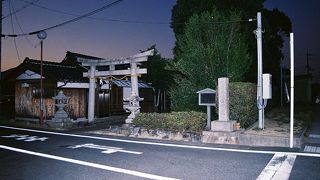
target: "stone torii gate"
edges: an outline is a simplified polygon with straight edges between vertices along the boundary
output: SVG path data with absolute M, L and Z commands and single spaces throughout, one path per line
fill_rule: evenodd
M 94 118 L 95 94 L 95 86 L 96 78 L 102 77 L 106 77 L 122 75 L 131 75 L 131 94 L 127 100 L 129 101 L 129 107 L 127 108 L 131 113 L 126 120 L 126 123 L 131 123 L 133 118 L 140 112 L 140 106 L 139 101 L 142 101 L 144 99 L 139 97 L 138 84 L 138 76 L 142 74 L 146 74 L 148 69 L 144 68 L 140 69 L 138 66 L 138 63 L 148 61 L 148 56 L 152 56 L 154 54 L 154 50 L 150 50 L 145 52 L 134 55 L 126 58 L 114 59 L 101 59 L 99 60 L 95 59 L 77 58 L 77 61 L 82 63 L 82 66 L 90 66 L 90 70 L 87 72 L 83 72 L 83 76 L 89 78 L 89 91 L 88 114 L 88 122 L 93 124 Z M 120 65 L 123 64 L 130 64 L 130 68 L 123 70 L 115 70 L 115 65 Z M 96 71 L 96 66 L 109 66 L 109 71 Z

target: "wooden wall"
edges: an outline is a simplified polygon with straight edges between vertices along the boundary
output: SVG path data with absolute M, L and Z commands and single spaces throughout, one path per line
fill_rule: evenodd
M 32 83 L 29 83 L 31 87 L 24 88 L 26 87 L 21 87 L 22 82 L 16 82 L 15 87 L 15 112 L 16 112 L 15 116 L 18 117 L 39 118 L 40 114 L 40 98 L 34 98 L 32 92 Z M 47 119 L 52 118 L 55 111 L 54 108 L 54 100 L 51 98 L 44 98 L 44 117 Z
M 142 88 L 140 89 L 139 90 L 139 96 L 142 98 L 144 98 L 144 100 L 140 102 L 141 109 L 139 110 L 142 112 L 155 112 L 154 104 L 154 100 L 153 91 L 151 88 Z
M 16 112 L 15 116 L 18 117 L 39 118 L 40 110 L 40 98 L 36 97 L 33 97 L 32 88 L 33 84 L 30 83 L 30 87 L 26 88 L 21 88 L 21 82 L 16 82 L 15 89 L 15 112 Z M 81 117 L 86 117 L 87 113 L 86 114 L 87 110 L 86 89 L 63 89 L 64 94 L 69 97 L 67 105 L 65 109 L 69 116 L 71 118 L 75 119 Z M 56 110 L 55 103 L 51 96 L 44 98 L 44 115 L 45 119 L 50 119 L 53 117 Z M 50 87 L 51 85 L 46 84 L 46 87 Z
M 87 115 L 87 102 L 86 89 L 63 89 L 64 94 L 68 97 L 69 97 L 68 102 L 68 104 L 65 109 L 69 116 L 70 117 L 75 119 L 81 117 L 86 117 Z

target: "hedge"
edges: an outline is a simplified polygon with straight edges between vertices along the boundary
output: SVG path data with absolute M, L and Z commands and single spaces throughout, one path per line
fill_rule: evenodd
M 189 111 L 191 112 L 182 112 L 160 113 L 141 113 L 133 120 L 133 124 L 139 126 L 141 126 L 148 129 L 161 129 L 177 131 L 184 132 L 199 132 L 203 130 L 206 124 L 206 114 L 201 112 Z
M 242 128 L 247 128 L 257 121 L 258 117 L 258 111 L 256 101 L 256 84 L 251 83 L 239 82 L 231 82 L 229 85 L 229 89 L 230 111 L 230 119 L 239 122 Z

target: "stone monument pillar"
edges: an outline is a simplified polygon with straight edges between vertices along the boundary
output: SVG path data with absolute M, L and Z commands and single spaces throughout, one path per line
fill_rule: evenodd
M 211 130 L 214 131 L 219 131 L 230 132 L 234 131 L 234 127 L 235 121 L 231 121 L 229 118 L 229 79 L 225 77 L 218 79 L 218 103 L 219 119 L 215 121 L 212 121 L 211 126 Z

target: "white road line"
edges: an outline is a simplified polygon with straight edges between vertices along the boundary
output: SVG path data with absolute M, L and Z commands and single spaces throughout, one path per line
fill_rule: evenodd
M 289 155 L 278 153 L 276 153 L 264 169 L 258 177 L 257 180 L 284 180 L 289 179 L 290 174 L 296 158 L 296 155 Z
M 316 153 L 320 153 L 320 147 L 314 146 L 305 146 L 304 151 L 305 152 L 311 152 Z
M 159 180 L 178 180 L 174 178 L 173 178 L 156 175 L 145 173 L 137 171 L 129 170 L 100 164 L 92 163 L 84 161 L 73 159 L 63 157 L 47 154 L 20 149 L 12 147 L 1 145 L 0 144 L 0 148 L 8 150 L 22 153 L 47 158 L 56 160 L 61 161 L 77 164 L 105 170 L 121 173 L 135 176 L 152 179 Z
M 320 135 L 318 134 L 309 134 L 309 137 L 312 138 L 320 138 Z
M 101 137 L 89 136 L 85 135 L 71 134 L 54 132 L 38 130 L 29 129 L 12 127 L 4 126 L 0 126 L 0 128 L 10 129 L 26 131 L 33 132 L 48 134 L 58 135 L 65 136 L 76 137 L 92 139 L 103 140 L 121 142 L 131 143 L 138 144 L 154 145 L 159 146 L 176 147 L 183 148 L 196 149 L 209 150 L 220 151 L 239 152 L 248 153 L 265 154 L 269 154 L 284 153 L 290 155 L 308 156 L 311 157 L 320 157 L 320 154 L 308 153 L 288 152 L 267 151 L 251 150 L 236 149 L 220 148 L 209 147 L 201 146 L 184 145 L 174 144 L 160 143 L 143 141 L 139 141 L 120 139 Z
M 309 146 L 305 146 L 304 151 L 305 152 L 310 152 L 311 147 Z

